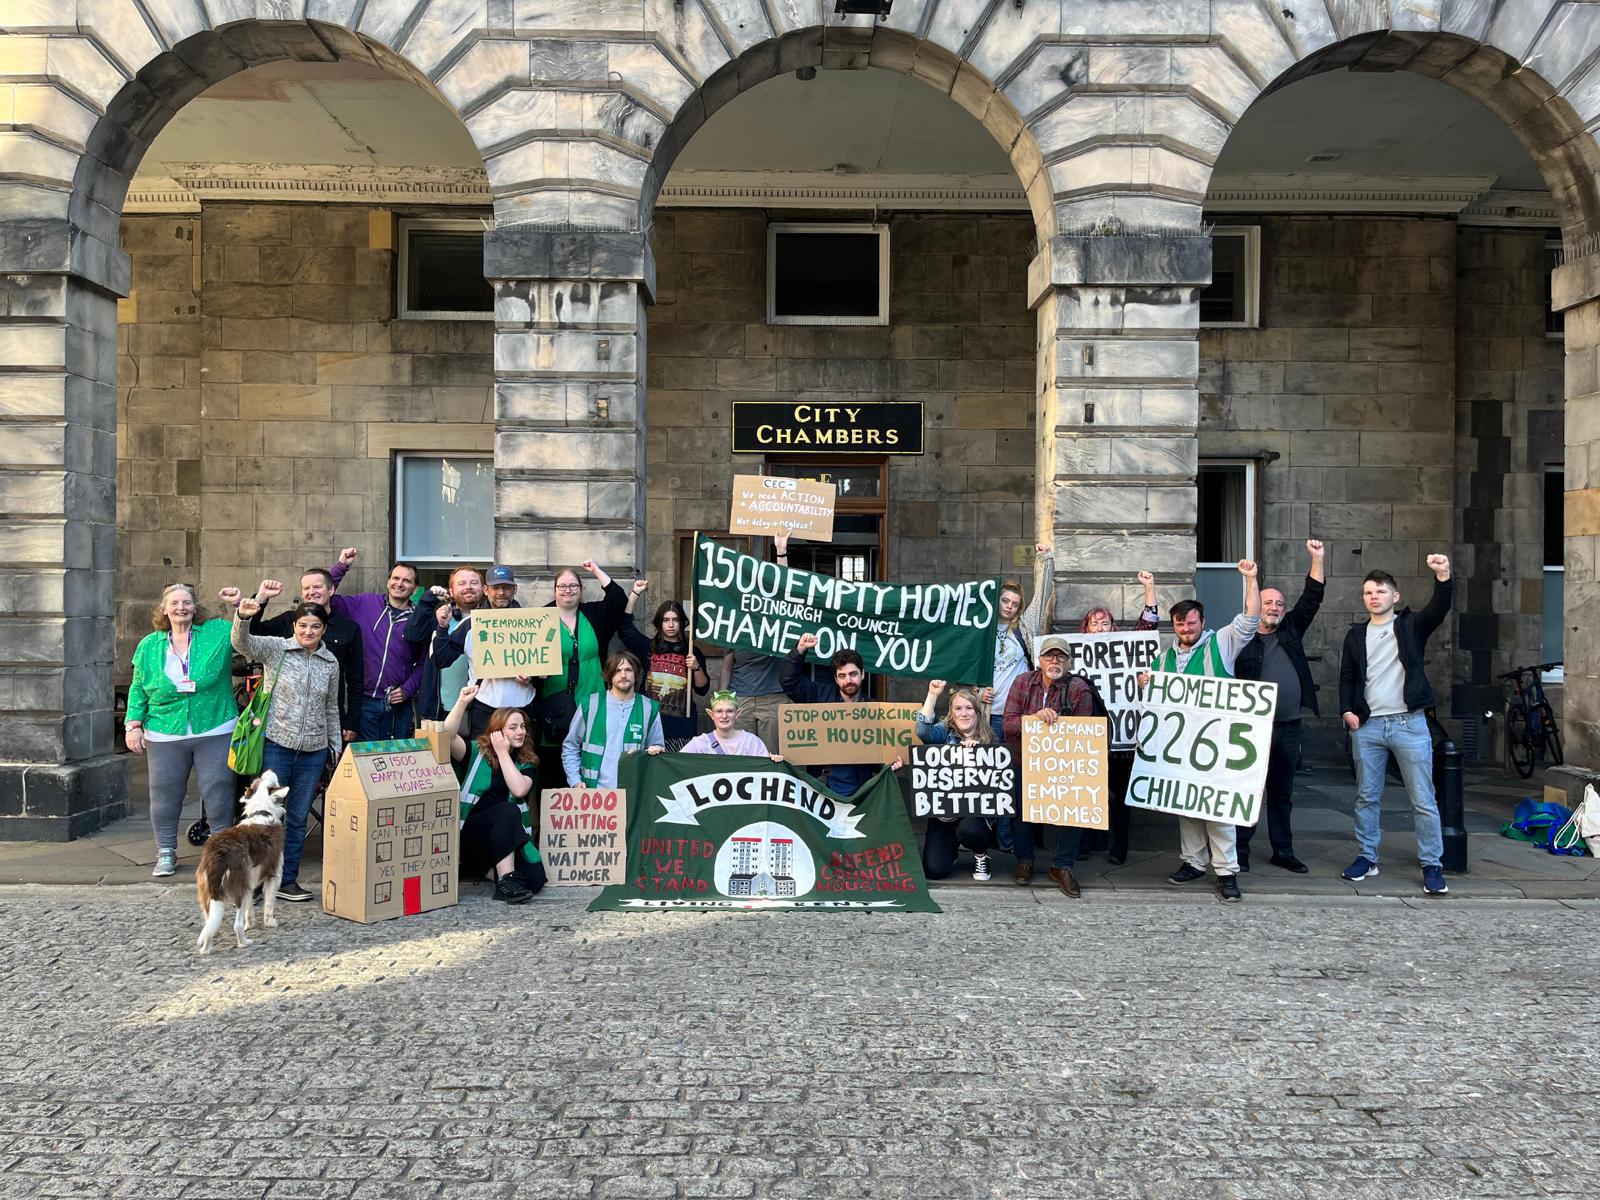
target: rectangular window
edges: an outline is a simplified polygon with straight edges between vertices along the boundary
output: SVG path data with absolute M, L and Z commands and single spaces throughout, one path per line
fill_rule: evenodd
M 1543 661 L 1560 662 L 1564 656 L 1564 469 L 1558 466 L 1546 469 L 1544 481 L 1544 536 L 1541 655 Z M 1545 675 L 1546 681 L 1559 682 L 1565 673 L 1559 668 Z
M 1213 264 L 1211 284 L 1202 290 L 1200 298 L 1200 321 L 1202 326 L 1253 328 L 1259 324 L 1260 228 L 1255 226 L 1217 226 L 1212 229 Z
M 1255 497 L 1257 464 L 1252 460 L 1218 460 L 1201 461 L 1197 474 L 1196 575 L 1196 596 L 1206 608 L 1207 625 L 1218 628 L 1242 610 L 1244 582 L 1237 569 L 1239 559 L 1256 558 Z
M 773 223 L 767 226 L 767 321 L 772 324 L 839 325 L 886 325 L 889 318 L 889 240 L 887 224 Z
M 1564 313 L 1557 311 L 1553 303 L 1553 277 L 1555 269 L 1561 264 L 1562 242 L 1560 237 L 1546 238 L 1544 253 L 1544 278 L 1546 303 L 1545 326 L 1546 336 L 1552 338 L 1564 338 Z
M 438 455 L 403 453 L 396 455 L 394 497 L 396 557 L 427 567 L 462 563 L 485 564 L 491 561 L 494 551 L 493 457 L 468 455 Z
M 481 220 L 409 219 L 398 222 L 398 314 L 401 319 L 459 320 L 493 320 L 494 294 L 483 272 L 485 222 Z

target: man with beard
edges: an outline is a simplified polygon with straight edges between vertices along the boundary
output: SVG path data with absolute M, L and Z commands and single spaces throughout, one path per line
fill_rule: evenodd
M 348 617 L 331 611 L 322 641 L 337 660 L 340 670 L 338 700 L 343 740 L 347 743 L 357 740 L 363 693 L 362 639 L 360 627 Z M 248 631 L 253 635 L 286 638 L 294 635 L 293 613 L 287 612 L 269 620 L 264 618 L 267 604 L 283 592 L 281 581 L 262 580 L 255 597 L 262 609 L 250 619 Z M 320 567 L 305 571 L 300 580 L 301 602 L 321 605 L 327 610 L 333 589 L 330 573 Z
M 1320 715 L 1314 683 L 1303 647 L 1303 638 L 1320 609 L 1325 592 L 1324 547 L 1321 541 L 1307 540 L 1306 546 L 1311 562 L 1301 595 L 1292 610 L 1287 609 L 1285 594 L 1278 588 L 1261 588 L 1261 617 L 1258 633 L 1240 652 L 1235 667 L 1235 677 L 1276 682 L 1278 690 L 1264 799 L 1272 865 L 1302 875 L 1309 869 L 1294 856 L 1291 823 L 1294 777 L 1300 758 L 1302 742 L 1302 707 Z M 1239 827 L 1237 852 L 1241 871 L 1249 871 L 1249 847 L 1257 826 Z
M 1067 672 L 1068 654 L 1063 644 L 1048 644 L 1038 653 L 1039 668 L 1014 680 L 1008 693 L 1002 723 L 1005 743 L 1017 750 L 1021 745 L 1023 717 L 1032 716 L 1052 726 L 1061 716 L 1094 716 L 1094 688 L 1085 677 Z M 1067 898 L 1078 898 L 1081 892 L 1073 871 L 1084 833 L 1080 827 L 1058 827 L 1049 875 Z M 1017 885 L 1029 885 L 1034 871 L 1034 838 L 1036 827 L 1022 821 L 1020 817 L 1013 825 L 1013 849 L 1018 861 L 1011 878 Z
M 659 705 L 636 690 L 641 671 L 639 661 L 627 651 L 613 655 L 604 666 L 605 691 L 592 694 L 580 704 L 562 746 L 562 759 L 569 787 L 615 788 L 621 755 L 642 749 L 651 754 L 661 753 L 665 748 Z
M 1261 619 L 1256 563 L 1243 559 L 1236 565 L 1245 582 L 1245 611 L 1235 616 L 1230 624 L 1215 632 L 1205 628 L 1204 606 L 1197 600 L 1184 600 L 1169 608 L 1175 643 L 1155 658 L 1154 670 L 1222 678 L 1233 678 L 1235 664 L 1245 645 L 1255 637 Z M 1173 885 L 1182 885 L 1204 878 L 1209 865 L 1217 875 L 1219 897 L 1227 903 L 1243 900 L 1238 884 L 1237 825 L 1179 815 L 1181 865 L 1167 881 Z
M 467 650 L 472 615 L 468 614 L 449 631 L 434 634 L 432 661 L 442 673 L 464 658 L 467 663 L 467 681 L 477 685 L 478 690 L 468 709 L 469 743 L 483 734 L 496 708 L 513 708 L 528 712 L 536 694 L 534 682 L 530 676 L 479 680 L 473 671 Z M 485 590 L 489 609 L 521 608 L 516 599 L 518 585 L 511 567 L 498 564 L 490 570 Z M 423 604 L 431 599 L 436 606 L 441 605 L 443 596 L 424 597 Z
M 813 680 L 805 674 L 805 656 L 816 646 L 818 639 L 813 632 L 801 636 L 795 648 L 781 663 L 780 679 L 784 692 L 792 702 L 805 704 L 854 702 L 863 696 L 865 682 L 864 661 L 856 650 L 840 649 L 832 658 L 832 682 Z M 827 787 L 841 796 L 853 795 L 879 768 L 873 764 L 837 764 L 827 768 Z
M 430 646 L 439 634 L 447 635 L 459 626 L 471 612 L 485 602 L 484 577 L 477 567 L 460 565 L 449 576 L 448 591 L 435 587 L 420 597 L 406 624 L 404 636 L 413 645 Z M 469 678 L 468 663 L 461 659 L 442 669 L 430 654 L 425 662 L 417 696 L 418 717 L 440 721 L 448 714 Z
M 414 728 L 414 715 L 410 703 L 420 684 L 425 647 L 406 642 L 403 630 L 413 608 L 411 597 L 417 586 L 417 569 L 410 563 L 398 561 L 392 564 L 383 592 L 343 595 L 335 591 L 328 602 L 333 613 L 351 618 L 361 628 L 363 652 L 363 684 L 360 737 L 364 741 L 410 738 Z M 343 549 L 328 573 L 335 590 L 355 562 L 359 551 L 352 547 Z

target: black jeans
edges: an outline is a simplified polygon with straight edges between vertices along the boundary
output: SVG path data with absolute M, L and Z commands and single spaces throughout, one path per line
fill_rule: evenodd
M 922 856 L 925 876 L 930 880 L 944 879 L 951 873 L 961 845 L 979 853 L 985 853 L 989 846 L 989 830 L 983 818 L 976 816 L 967 816 L 956 822 L 947 822 L 930 817 L 926 830 Z
M 1134 757 L 1132 751 L 1113 751 L 1108 756 L 1108 765 L 1110 796 L 1109 822 L 1110 826 L 1110 853 L 1119 857 L 1126 857 L 1129 845 L 1130 811 L 1126 804 L 1126 795 Z
M 1274 723 L 1265 789 L 1265 817 L 1273 855 L 1293 856 L 1291 820 L 1294 777 L 1301 755 L 1303 736 L 1301 719 Z M 1260 824 L 1259 819 L 1257 825 L 1239 827 L 1238 844 L 1241 855 L 1247 854 L 1252 837 Z

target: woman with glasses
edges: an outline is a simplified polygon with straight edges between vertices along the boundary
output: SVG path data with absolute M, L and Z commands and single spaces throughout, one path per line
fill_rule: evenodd
M 168 585 L 153 613 L 154 631 L 139 643 L 133 655 L 133 674 L 125 721 L 125 738 L 129 751 L 147 757 L 152 823 L 157 852 L 153 877 L 170 877 L 176 873 L 178 824 L 191 773 L 198 781 L 206 820 L 214 833 L 231 826 L 234 809 L 234 776 L 228 765 L 228 749 L 239 712 L 232 685 L 229 621 L 208 619 L 191 584 Z
M 623 618 L 627 602 L 626 593 L 592 560 L 586 560 L 581 568 L 599 582 L 603 591 L 600 600 L 582 602 L 583 584 L 577 568 L 562 568 L 555 577 L 553 603 L 561 620 L 561 672 L 539 679 L 539 695 L 531 709 L 536 725 L 540 790 L 567 787 L 560 749 L 579 705 L 587 698 L 605 689 L 603 667 L 608 647 Z

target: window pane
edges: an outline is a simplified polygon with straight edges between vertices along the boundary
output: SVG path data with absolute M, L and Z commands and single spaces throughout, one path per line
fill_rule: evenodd
M 1234 563 L 1250 554 L 1247 542 L 1247 466 L 1236 464 L 1202 465 L 1197 476 L 1197 497 L 1198 509 L 1196 558 L 1201 563 Z
M 1202 322 L 1243 322 L 1247 318 L 1246 305 L 1248 258 L 1248 240 L 1245 234 L 1217 234 L 1213 235 L 1213 282 L 1202 291 L 1200 301 L 1200 318 Z
M 1543 575 L 1543 599 L 1541 653 L 1544 661 L 1561 661 L 1564 657 L 1564 569 L 1558 568 L 1545 568 Z
M 482 232 L 412 229 L 407 232 L 408 259 L 407 308 L 412 311 L 493 312 L 493 292 L 483 273 L 483 236 Z
M 1546 470 L 1544 482 L 1544 551 L 1543 564 L 1548 567 L 1560 567 L 1564 565 L 1564 472 L 1560 470 Z
M 491 458 L 405 456 L 398 460 L 398 489 L 400 512 L 399 558 L 486 562 L 493 556 L 493 472 Z
M 841 316 L 876 317 L 880 311 L 879 235 L 874 231 L 829 233 L 779 232 L 774 237 L 774 316 Z
M 1196 597 L 1204 607 L 1206 626 L 1214 629 L 1221 628 L 1243 609 L 1243 578 L 1233 566 L 1199 566 L 1196 570 Z
M 875 466 L 824 466 L 802 463 L 768 463 L 765 469 L 770 476 L 792 478 L 835 484 L 838 498 L 879 496 L 881 469 Z

